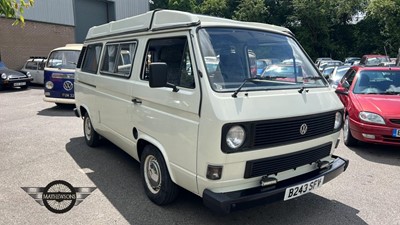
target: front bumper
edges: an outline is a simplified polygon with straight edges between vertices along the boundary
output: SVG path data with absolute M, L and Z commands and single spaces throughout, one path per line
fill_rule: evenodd
M 354 138 L 363 142 L 378 144 L 392 145 L 396 146 L 400 146 L 400 137 L 394 137 L 393 138 L 392 133 L 394 129 L 400 129 L 400 127 L 396 127 L 392 125 L 389 124 L 385 125 L 377 125 L 364 123 L 353 120 L 350 120 L 350 126 L 351 134 L 352 134 Z M 373 138 L 368 138 L 363 135 L 372 135 L 375 137 Z
M 5 87 L 14 87 L 29 86 L 29 85 L 32 80 L 32 78 L 19 78 L 21 79 L 4 80 L 3 79 L 1 84 Z
M 57 103 L 64 104 L 75 104 L 75 99 L 58 98 L 56 98 L 44 97 L 43 100 L 47 102 Z
M 337 156 L 333 156 L 335 159 L 329 168 L 314 171 L 303 175 L 279 182 L 275 186 L 269 187 L 257 187 L 249 189 L 223 193 L 216 193 L 206 188 L 203 193 L 203 202 L 205 206 L 216 212 L 225 214 L 237 210 L 252 207 L 258 205 L 276 202 L 284 200 L 285 191 L 287 188 L 313 180 L 320 177 L 324 176 L 324 183 L 326 183 L 339 175 L 346 170 L 349 163 L 348 159 L 344 159 Z

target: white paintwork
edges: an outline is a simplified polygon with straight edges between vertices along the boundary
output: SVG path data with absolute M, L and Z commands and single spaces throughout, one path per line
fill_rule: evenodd
M 172 179 L 177 184 L 201 197 L 205 187 L 215 192 L 224 192 L 259 186 L 260 178 L 243 179 L 243 175 L 246 161 L 285 154 L 313 147 L 328 142 L 336 142 L 339 132 L 322 137 L 298 143 L 270 148 L 231 154 L 226 154 L 221 151 L 221 128 L 225 123 L 273 119 L 307 115 L 343 109 L 343 107 L 333 90 L 329 87 L 312 89 L 307 93 L 299 94 L 298 89 L 259 91 L 249 92 L 248 97 L 239 92 L 237 99 L 232 97 L 232 93 L 218 93 L 212 90 L 206 74 L 205 64 L 202 59 L 196 30 L 198 26 L 220 26 L 264 30 L 287 35 L 290 31 L 284 28 L 256 23 L 247 23 L 174 11 L 155 12 L 154 23 L 150 24 L 152 12 L 115 22 L 90 28 L 85 45 L 93 43 L 104 43 L 111 41 L 137 40 L 138 45 L 130 78 L 124 79 L 85 73 L 77 68 L 75 80 L 75 94 L 77 109 L 88 111 L 96 131 L 120 147 L 138 161 L 137 143 L 143 140 L 152 144 L 160 150 L 164 157 Z M 195 77 L 196 89 L 180 88 L 179 92 L 172 92 L 172 88 L 150 88 L 147 82 L 140 79 L 146 45 L 149 39 L 185 35 L 191 42 L 189 46 Z M 316 164 L 301 166 L 295 170 L 281 172 L 276 176 L 280 180 L 288 179 L 316 169 Z M 206 178 L 206 169 L 209 164 L 223 166 L 222 179 L 212 182 Z M 185 27 L 166 29 L 172 25 L 193 24 Z M 132 128 L 138 129 L 138 139 L 133 139 Z M 134 98 L 141 99 L 141 104 L 131 103 Z M 148 27 L 148 31 L 138 31 Z M 333 161 L 330 156 L 325 160 Z

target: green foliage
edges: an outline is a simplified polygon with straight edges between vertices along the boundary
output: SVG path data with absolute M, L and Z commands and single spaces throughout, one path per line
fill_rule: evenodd
M 30 7 L 34 5 L 34 0 L 28 0 L 26 3 L 25 0 L 0 0 L 0 15 L 2 15 L 6 17 L 7 18 L 15 18 L 13 25 L 17 25 L 17 24 L 21 23 L 21 27 L 23 27 L 25 23 L 24 16 L 23 18 L 24 10 L 25 9 Z
M 371 0 L 368 6 L 367 11 L 367 16 L 378 21 L 378 22 L 381 27 L 380 31 L 382 36 L 385 38 L 383 43 L 380 44 L 385 45 L 392 54 L 395 54 L 400 46 L 400 31 L 399 27 L 400 21 L 400 0 Z
M 193 12 L 195 7 L 195 3 L 194 0 L 169 0 L 168 3 L 168 8 L 170 9 L 184 11 L 189 12 Z
M 203 0 L 199 6 L 196 11 L 201 14 L 209 15 L 213 16 L 222 17 L 226 17 L 226 16 L 228 13 L 228 4 L 227 0 Z
M 233 19 L 244 21 L 259 22 L 265 22 L 269 14 L 268 8 L 265 5 L 263 0 L 242 0 L 233 14 Z

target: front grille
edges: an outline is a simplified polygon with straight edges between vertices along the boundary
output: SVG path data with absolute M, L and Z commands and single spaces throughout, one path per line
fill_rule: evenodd
M 244 178 L 250 178 L 265 175 L 269 175 L 274 174 L 291 169 L 294 169 L 300 166 L 313 163 L 325 157 L 330 155 L 332 143 L 326 143 L 326 144 L 312 148 L 300 151 L 293 153 L 267 158 L 249 161 L 246 162 L 246 166 L 244 176 Z
M 390 119 L 390 123 L 391 122 L 395 124 L 400 124 L 400 119 Z
M 396 137 L 388 136 L 384 135 L 383 138 L 383 140 L 387 142 L 400 143 L 400 137 Z
M 334 131 L 335 115 L 336 112 L 329 112 L 331 113 L 319 114 L 310 116 L 291 118 L 276 120 L 266 121 L 255 124 L 255 134 L 253 144 L 254 147 L 264 147 L 274 145 L 287 144 L 291 142 L 297 142 L 302 141 L 320 136 L 326 135 Z M 307 131 L 303 136 L 300 132 L 300 128 L 303 124 L 307 124 Z

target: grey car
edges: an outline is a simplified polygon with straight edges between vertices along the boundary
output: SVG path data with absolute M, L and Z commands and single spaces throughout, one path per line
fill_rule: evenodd
M 30 73 L 24 74 L 20 72 L 14 70 L 8 69 L 2 61 L 0 61 L 0 90 L 4 90 L 2 89 L 7 88 L 19 87 L 22 89 L 27 89 L 32 79 Z

